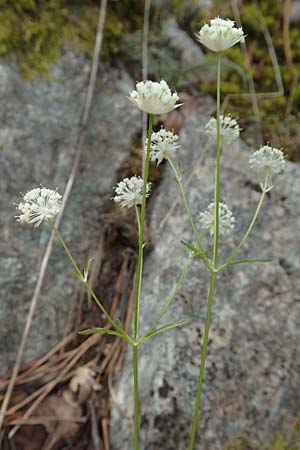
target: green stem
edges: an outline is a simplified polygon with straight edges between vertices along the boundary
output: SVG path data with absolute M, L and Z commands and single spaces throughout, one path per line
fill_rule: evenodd
M 88 292 L 91 296 L 108 321 L 114 328 L 118 330 L 124 332 L 113 320 L 107 312 L 101 302 L 97 297 L 92 288 L 84 278 L 69 249 L 61 235 L 58 230 L 54 222 L 48 219 L 48 221 L 52 228 L 55 234 L 69 259 L 77 274 L 80 278 L 82 282 L 85 286 Z
M 199 374 L 194 413 L 191 432 L 189 446 L 189 450 L 193 450 L 194 448 L 195 440 L 198 424 L 199 410 L 203 384 L 204 372 L 207 353 L 209 333 L 210 326 L 213 301 L 214 292 L 216 277 L 217 273 L 212 273 L 210 284 L 209 294 L 208 299 L 208 304 L 206 317 L 204 337 L 201 357 L 201 361 Z
M 133 359 L 134 381 L 134 450 L 138 450 L 139 448 L 139 405 L 138 378 L 138 348 L 135 344 L 135 346 L 133 346 Z
M 203 343 L 197 389 L 192 427 L 189 446 L 189 450 L 194 450 L 195 439 L 198 425 L 199 410 L 202 391 L 204 373 L 207 351 L 212 309 L 215 285 L 216 282 L 219 244 L 219 214 L 220 192 L 221 153 L 220 112 L 221 73 L 221 55 L 219 51 L 217 55 L 217 151 L 216 160 L 215 179 L 214 202 L 215 206 L 214 213 L 214 240 L 212 264 L 213 268 L 211 276 L 205 325 L 205 329 Z
M 144 171 L 143 178 L 144 183 L 143 188 L 143 194 L 141 210 L 139 229 L 139 243 L 138 260 L 137 269 L 136 290 L 135 301 L 134 324 L 134 341 L 138 340 L 139 317 L 140 313 L 140 298 L 142 281 L 143 261 L 144 234 L 145 216 L 146 203 L 147 185 L 149 172 L 150 154 L 151 140 L 152 130 L 153 118 L 151 114 L 149 114 L 148 141 L 146 158 Z
M 220 183 L 221 161 L 221 144 L 220 121 L 220 102 L 221 80 L 221 55 L 218 51 L 217 58 L 217 153 L 216 158 L 215 181 L 214 204 L 215 205 L 214 214 L 214 236 L 213 259 L 213 267 L 216 269 L 218 261 L 219 233 L 219 215 L 220 193 Z
M 169 163 L 172 169 L 179 186 L 180 191 L 184 206 L 188 216 L 198 247 L 201 252 L 205 253 L 205 250 L 202 244 L 202 239 L 199 235 L 195 226 L 191 212 L 187 201 L 182 182 L 181 177 L 172 160 L 168 154 L 166 152 L 165 156 Z M 201 257 L 201 258 L 206 266 L 210 271 L 212 271 L 212 267 L 210 263 L 204 254 Z
M 266 193 L 268 192 L 269 170 L 267 170 L 266 173 L 264 183 L 262 186 L 262 193 L 258 204 L 252 219 L 243 237 L 240 242 L 237 246 L 228 257 L 225 261 L 223 265 L 221 266 L 222 268 L 228 264 L 239 252 L 242 247 L 249 236 L 255 224 L 262 206 L 265 198 Z
M 153 118 L 151 114 L 149 115 L 148 140 L 147 151 L 144 169 L 143 180 L 143 195 L 140 215 L 136 205 L 136 211 L 138 226 L 138 232 L 139 236 L 138 241 L 139 248 L 138 253 L 137 276 L 136 281 L 135 302 L 134 321 L 134 335 L 133 358 L 134 384 L 134 450 L 138 450 L 139 446 L 139 403 L 138 380 L 138 349 L 137 345 L 139 326 L 140 306 L 141 288 L 142 283 L 143 261 L 144 235 L 145 217 L 147 190 L 147 185 L 149 173 L 150 153 L 153 122 Z
M 193 257 L 189 257 L 184 265 L 179 277 L 173 290 L 168 300 L 155 320 L 146 334 L 147 335 L 154 330 L 170 306 L 177 294 L 179 290 L 187 271 L 191 263 L 192 263 Z

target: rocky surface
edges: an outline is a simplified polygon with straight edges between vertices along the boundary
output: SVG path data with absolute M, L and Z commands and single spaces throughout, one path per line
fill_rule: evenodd
M 300 243 L 299 216 L 300 166 L 288 163 L 286 174 L 267 198 L 255 229 L 240 255 L 250 257 L 270 257 L 274 262 L 264 265 L 236 266 L 221 273 L 218 279 L 214 304 L 196 450 L 205 449 L 221 450 L 224 444 L 238 432 L 243 431 L 258 439 L 278 430 L 285 432 L 300 409 L 300 361 L 299 350 L 300 328 L 300 283 L 299 279 L 300 259 L 299 255 Z M 141 444 L 143 450 L 165 450 L 186 449 L 190 430 L 206 310 L 209 272 L 196 260 L 189 271 L 178 296 L 162 323 L 167 323 L 187 316 L 192 320 L 187 326 L 156 337 L 141 348 L 139 366 L 140 372 Z M 179 240 L 193 241 L 191 230 L 180 201 L 169 215 L 170 208 L 179 195 L 173 177 L 167 167 L 163 182 L 152 201 L 154 205 L 150 220 L 156 248 L 146 260 L 141 311 L 141 332 L 147 329 L 164 303 L 186 259 L 186 252 Z M 256 207 L 259 197 L 258 186 L 249 169 L 248 162 L 250 151 L 242 142 L 223 151 L 222 198 L 232 208 L 237 221 L 236 231 L 228 238 L 222 239 L 221 258 L 238 243 Z M 188 120 L 181 133 L 181 148 L 178 158 L 185 170 L 185 184 L 189 178 L 188 197 L 194 217 L 207 206 L 213 195 L 214 150 L 206 147 L 206 139 L 203 133 L 205 118 L 195 115 Z M 132 352 L 128 348 L 126 362 L 121 378 L 114 387 L 116 400 L 113 404 L 111 437 L 114 450 L 133 450 L 132 426 Z
M 1 153 L 0 178 L 1 200 L 1 231 L 0 253 L 1 265 L 0 282 L 1 288 L 0 319 L 0 373 L 4 373 L 13 363 L 19 344 L 30 302 L 37 278 L 41 260 L 50 233 L 46 224 L 35 231 L 32 227 L 16 223 L 14 202 L 20 202 L 20 193 L 42 184 L 62 192 L 69 175 L 74 155 L 74 147 L 77 137 L 77 128 L 81 117 L 89 73 L 89 62 L 82 56 L 76 56 L 68 50 L 53 68 L 48 81 L 38 79 L 33 84 L 20 80 L 17 68 L 2 61 L 0 65 L 0 110 L 1 120 L 0 141 Z M 86 260 L 88 251 L 95 248 L 105 204 L 111 195 L 116 169 L 128 154 L 132 138 L 139 127 L 139 113 L 126 98 L 133 85 L 126 73 L 105 66 L 99 73 L 95 96 L 84 144 L 79 170 L 63 220 L 61 230 L 67 242 L 79 261 Z M 57 244 L 51 258 L 38 308 L 34 320 L 25 360 L 35 357 L 51 348 L 65 333 L 68 314 L 75 306 L 72 302 L 75 283 L 69 275 L 70 266 Z

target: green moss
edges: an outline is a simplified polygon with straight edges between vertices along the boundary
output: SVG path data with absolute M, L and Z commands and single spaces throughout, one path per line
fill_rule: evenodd
M 50 65 L 58 56 L 61 48 L 65 41 L 73 43 L 75 49 L 91 53 L 93 49 L 98 20 L 99 1 L 76 2 L 75 0 L 0 0 L 0 57 L 8 57 L 19 65 L 22 78 L 33 79 L 37 73 L 47 77 Z M 103 58 L 110 58 L 118 54 L 121 50 L 121 45 L 125 34 L 141 27 L 143 18 L 143 2 L 136 0 L 123 0 L 119 2 L 109 2 L 105 25 L 102 54 Z
M 27 78 L 31 78 L 34 73 L 38 72 L 47 75 L 50 62 L 57 58 L 59 49 L 64 39 L 63 26 L 67 12 L 63 5 L 62 0 L 41 0 L 38 2 L 35 0 L 0 0 L 0 21 L 1 25 L 0 34 L 0 57 L 8 55 L 19 64 L 22 75 Z
M 277 433 L 270 438 L 268 443 L 254 442 L 250 440 L 241 434 L 237 435 L 236 437 L 225 445 L 224 450 L 300 450 L 300 438 L 299 427 L 298 422 L 292 434 L 288 439 L 283 437 L 281 433 Z

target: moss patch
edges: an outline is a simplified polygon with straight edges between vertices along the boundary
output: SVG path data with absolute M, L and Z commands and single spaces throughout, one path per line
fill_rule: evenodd
M 93 49 L 98 20 L 99 1 L 54 0 L 0 0 L 0 20 L 1 24 L 0 35 L 0 57 L 7 57 L 19 64 L 21 76 L 26 79 L 32 79 L 39 73 L 47 78 L 50 65 L 59 55 L 60 49 L 65 41 L 71 42 L 76 50 L 90 53 Z M 107 18 L 105 24 L 102 54 L 103 58 L 109 58 L 121 52 L 121 44 L 125 34 L 142 26 L 143 6 L 139 0 L 123 0 L 119 2 L 110 2 L 107 11 Z

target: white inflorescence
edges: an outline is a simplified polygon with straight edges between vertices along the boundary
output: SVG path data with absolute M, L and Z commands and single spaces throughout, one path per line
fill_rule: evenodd
M 128 207 L 128 208 L 132 207 L 136 204 L 137 205 L 141 205 L 142 203 L 144 183 L 143 179 L 139 176 L 134 176 L 130 178 L 125 178 L 116 185 L 115 190 L 116 195 L 112 198 L 115 202 L 120 204 L 121 207 Z M 147 191 L 146 196 L 148 196 L 151 188 L 151 183 L 147 183 Z
M 136 90 L 132 91 L 129 98 L 140 109 L 145 112 L 150 114 L 154 114 L 158 115 L 167 113 L 181 105 L 175 105 L 179 98 L 176 92 L 172 93 L 167 83 L 163 79 L 159 83 L 150 81 L 140 82 L 136 84 Z
M 221 236 L 233 230 L 235 225 L 236 221 L 231 210 L 230 210 L 226 204 L 219 202 L 219 232 Z M 215 206 L 214 202 L 211 202 L 208 207 L 205 211 L 200 213 L 200 217 L 199 221 L 203 228 L 206 229 L 210 228 L 210 234 L 213 235 L 214 233 L 214 212 Z
M 41 188 L 37 188 L 27 192 L 23 197 L 23 201 L 17 205 L 17 209 L 19 209 L 21 213 L 16 220 L 22 223 L 35 224 L 34 226 L 37 227 L 43 222 L 53 218 L 59 212 L 61 204 L 61 196 L 58 192 L 43 187 Z
M 251 168 L 256 171 L 258 175 L 263 175 L 268 169 L 270 177 L 274 175 L 282 173 L 285 169 L 286 163 L 284 157 L 283 151 L 279 149 L 267 145 L 261 147 L 250 157 L 249 162 Z
M 150 155 L 151 161 L 157 160 L 157 164 L 160 164 L 167 154 L 174 154 L 179 147 L 178 143 L 179 139 L 179 136 L 170 131 L 168 131 L 163 128 L 157 132 L 152 132 L 151 138 Z M 146 139 L 144 149 L 147 153 L 148 139 Z
M 239 137 L 240 131 L 239 127 L 238 122 L 229 115 L 224 116 L 222 114 L 220 117 L 220 124 L 221 140 L 224 144 L 229 145 L 235 140 Z M 217 140 L 217 118 L 212 117 L 205 126 L 205 132 L 209 137 L 210 143 L 215 143 Z
M 214 19 L 210 20 L 210 25 L 207 24 L 203 25 L 199 32 L 196 35 L 199 42 L 207 47 L 211 50 L 215 52 L 220 52 L 224 51 L 228 49 L 234 45 L 239 42 L 244 42 L 245 35 L 244 34 L 242 28 L 236 28 L 234 21 L 227 19 L 225 20 L 218 17 Z

